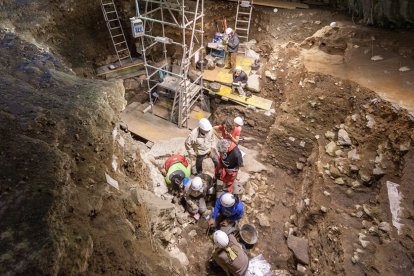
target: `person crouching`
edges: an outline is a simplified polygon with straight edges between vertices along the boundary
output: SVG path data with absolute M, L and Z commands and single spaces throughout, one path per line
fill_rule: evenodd
M 227 275 L 242 276 L 246 275 L 248 269 L 249 263 L 249 259 L 246 253 L 242 247 L 233 234 L 228 235 L 224 232 L 219 230 L 213 233 L 213 240 L 216 247 L 213 252 L 213 260 L 225 271 Z

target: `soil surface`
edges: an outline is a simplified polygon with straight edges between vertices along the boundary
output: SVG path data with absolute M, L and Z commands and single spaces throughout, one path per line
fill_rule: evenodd
M 259 153 L 253 158 L 266 166 L 262 170 L 246 176 L 242 198 L 246 212 L 242 222 L 254 225 L 259 233 L 258 243 L 248 252 L 250 257 L 262 254 L 270 264 L 274 275 L 412 275 L 414 271 L 414 196 L 412 192 L 414 180 L 414 143 L 413 84 L 414 44 L 412 32 L 375 29 L 356 24 L 344 14 L 322 9 L 289 10 L 254 7 L 251 35 L 257 41 L 251 48 L 261 55 L 261 96 L 274 100 L 271 112 L 253 110 L 212 99 L 212 121 L 217 124 L 225 117 L 242 116 L 245 120 L 242 146 Z M 125 126 L 119 122 L 119 115 L 127 102 L 147 100 L 144 78 L 127 79 L 123 82 L 96 80 L 94 68 L 115 61 L 112 47 L 98 1 L 17 1 L 5 0 L 0 5 L 0 136 L 2 142 L 0 153 L 0 274 L 175 275 L 221 275 L 208 265 L 213 246 L 204 220 L 197 222 L 186 214 L 180 204 L 173 204 L 167 194 L 156 197 L 162 178 L 159 168 L 164 155 L 156 161 L 144 144 L 133 139 Z M 235 4 L 224 1 L 206 1 L 205 35 L 208 41 L 216 31 L 216 21 L 226 16 L 231 27 Z M 399 184 L 400 211 L 392 215 L 388 187 L 393 183 Z M 133 1 L 116 1 L 127 30 L 128 18 L 135 14 Z M 172 151 L 181 148 L 172 141 L 166 142 Z M 266 70 L 276 76 L 276 80 L 266 77 Z M 132 50 L 135 42 L 127 37 Z M 334 20 L 338 27 L 328 26 Z M 404 66 L 412 70 L 401 71 Z

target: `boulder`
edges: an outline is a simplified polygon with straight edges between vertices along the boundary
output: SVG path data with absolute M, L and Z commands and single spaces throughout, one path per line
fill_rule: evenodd
M 309 264 L 309 257 L 308 250 L 309 248 L 307 239 L 301 238 L 291 235 L 289 235 L 287 241 L 288 248 L 291 250 L 298 261 L 304 264 Z
M 258 94 L 261 90 L 260 81 L 260 76 L 256 74 L 255 74 L 248 76 L 247 89 L 253 92 L 258 92 Z
M 349 136 L 349 135 L 346 130 L 341 128 L 338 132 L 338 144 L 341 146 L 348 146 L 352 145 L 352 142 Z
M 177 247 L 173 247 L 169 253 L 170 256 L 179 260 L 179 261 L 183 266 L 187 266 L 189 265 L 189 261 L 185 253 L 184 253 Z
M 154 232 L 154 237 L 169 242 L 169 238 L 171 237 L 170 233 L 173 233 L 175 226 L 175 214 L 176 216 L 175 206 L 171 203 L 167 201 L 160 198 L 153 193 L 149 191 L 138 188 L 132 188 L 131 191 L 131 197 L 134 202 L 138 205 L 145 205 L 148 212 L 148 219 Z

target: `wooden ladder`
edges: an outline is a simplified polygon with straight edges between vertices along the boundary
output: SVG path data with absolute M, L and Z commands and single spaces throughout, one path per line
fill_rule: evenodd
M 104 17 L 115 49 L 120 66 L 122 66 L 124 62 L 128 62 L 128 60 L 132 63 L 132 58 L 125 37 L 119 18 L 114 1 L 112 0 L 101 0 L 101 6 Z
M 247 1 L 249 0 L 238 0 L 237 11 L 236 16 L 235 27 L 235 31 L 237 34 L 240 40 L 240 46 L 242 46 L 240 50 L 238 51 L 244 53 L 245 45 L 248 42 L 249 38 L 249 34 L 252 14 L 253 4 L 253 0 Z

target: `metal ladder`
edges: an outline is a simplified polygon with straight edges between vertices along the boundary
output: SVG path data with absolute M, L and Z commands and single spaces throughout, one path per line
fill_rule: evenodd
M 119 18 L 114 1 L 112 0 L 101 0 L 101 6 L 104 17 L 117 55 L 119 62 L 120 66 L 123 65 L 122 61 L 126 62 L 128 60 L 132 62 L 132 58 L 125 37 Z
M 238 0 L 237 10 L 235 24 L 235 31 L 240 39 L 240 42 L 241 46 L 244 46 L 247 41 L 248 43 L 249 37 L 249 35 L 251 19 L 253 6 L 253 0 Z

